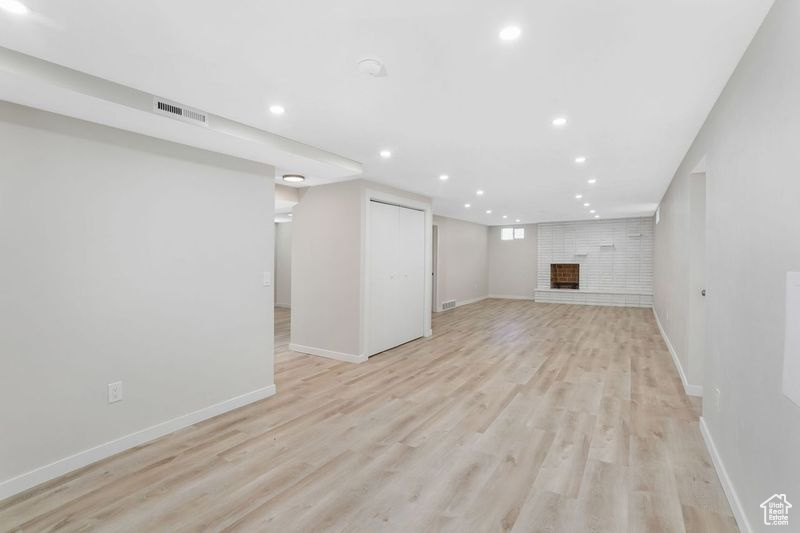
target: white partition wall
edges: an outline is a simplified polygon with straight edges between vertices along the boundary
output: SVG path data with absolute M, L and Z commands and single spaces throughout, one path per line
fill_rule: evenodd
M 535 300 L 544 302 L 651 307 L 653 299 L 653 221 L 650 217 L 638 218 L 538 224 L 538 270 Z M 579 289 L 552 289 L 550 282 L 551 264 L 570 263 L 579 265 Z
M 370 355 L 421 336 L 431 334 L 431 309 L 432 216 L 429 198 L 363 180 L 352 181 L 302 189 L 298 206 L 293 209 L 292 236 L 292 285 L 291 350 L 351 362 L 365 362 Z M 422 286 L 420 291 L 403 289 L 397 291 L 381 284 L 372 286 L 373 269 L 381 272 L 398 271 L 409 275 L 407 284 Z M 421 335 L 417 321 L 409 318 L 407 327 L 398 323 L 397 309 L 415 306 L 422 300 Z M 374 313 L 382 318 L 376 320 L 387 327 L 386 335 L 369 331 Z M 390 206 L 385 210 L 372 211 L 373 200 Z M 420 225 L 419 216 L 423 229 L 400 233 L 400 228 Z M 389 329 L 401 332 L 396 338 L 389 339 Z M 377 335 L 379 341 L 373 346 L 371 338 Z M 422 271 L 416 269 L 421 257 Z M 372 296 L 372 288 L 381 295 Z
M 418 210 L 374 201 L 370 201 L 368 208 L 369 240 L 368 252 L 369 274 L 367 282 L 369 287 L 367 349 L 368 355 L 376 354 L 424 335 L 425 297 L 425 212 Z

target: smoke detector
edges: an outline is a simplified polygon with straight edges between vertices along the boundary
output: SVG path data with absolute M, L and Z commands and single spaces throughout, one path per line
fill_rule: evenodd
M 387 73 L 385 66 L 380 60 L 373 58 L 366 58 L 358 61 L 358 69 L 361 74 L 373 77 L 385 77 Z

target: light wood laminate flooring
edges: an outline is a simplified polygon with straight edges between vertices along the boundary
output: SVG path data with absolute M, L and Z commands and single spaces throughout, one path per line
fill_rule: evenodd
M 127 531 L 422 532 L 432 531 L 475 532 L 725 532 L 738 530 L 698 430 L 698 403 L 686 396 L 650 309 L 576 306 L 492 299 L 434 315 L 434 334 L 378 355 L 363 364 L 344 363 L 288 351 L 289 311 L 276 308 L 276 396 L 214 418 L 54 480 L 0 503 L 0 530 Z

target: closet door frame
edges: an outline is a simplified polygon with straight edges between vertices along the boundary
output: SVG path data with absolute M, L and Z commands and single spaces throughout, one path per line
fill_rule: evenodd
M 371 256 L 369 226 L 369 209 L 372 201 L 418 210 L 424 212 L 424 263 L 425 267 L 424 280 L 423 330 L 425 338 L 432 335 L 431 323 L 432 267 L 432 235 L 433 217 L 431 204 L 376 190 L 366 189 L 363 192 L 361 211 L 361 242 L 360 311 L 360 327 L 361 331 L 360 346 L 361 355 L 365 358 L 369 356 L 368 347 L 369 324 L 367 318 L 370 312 L 369 288 L 370 270 L 369 260 Z

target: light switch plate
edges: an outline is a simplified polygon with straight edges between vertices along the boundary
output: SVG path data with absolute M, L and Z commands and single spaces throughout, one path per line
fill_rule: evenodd
M 267 287 L 271 286 L 272 282 L 271 272 L 266 272 L 266 270 L 263 274 L 263 286 Z

